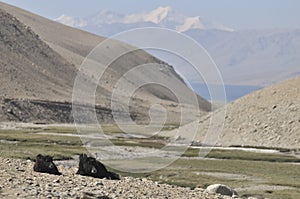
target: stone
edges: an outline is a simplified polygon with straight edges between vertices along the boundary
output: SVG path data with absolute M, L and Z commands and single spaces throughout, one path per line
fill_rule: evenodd
M 238 196 L 237 192 L 231 188 L 225 185 L 219 184 L 215 184 L 208 186 L 206 189 L 207 192 L 210 193 L 214 193 L 223 195 L 228 196 Z

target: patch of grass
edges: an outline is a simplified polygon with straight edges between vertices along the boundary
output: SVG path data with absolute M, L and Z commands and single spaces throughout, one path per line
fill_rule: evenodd
M 300 198 L 300 189 L 295 189 L 293 190 L 287 190 L 273 191 L 272 193 L 268 193 L 264 192 L 263 194 L 267 197 L 275 199 L 283 199 L 281 198 L 288 199 L 296 199 Z
M 54 156 L 54 159 L 69 159 L 73 156 L 81 153 L 87 150 L 82 146 L 80 138 L 76 137 L 59 136 L 49 135 L 44 135 L 34 133 L 39 131 L 37 130 L 33 130 L 35 131 L 25 129 L 27 130 L 0 130 L 0 140 L 14 141 L 17 142 L 13 144 L 9 143 L 1 143 L 0 148 L 0 152 L 1 156 L 6 157 L 18 158 L 25 159 L 27 158 L 34 159 L 36 155 L 40 153 L 42 154 L 46 154 Z
M 285 148 L 273 147 L 269 148 L 271 147 L 259 146 L 253 146 L 245 145 L 247 146 L 236 145 L 232 145 L 229 147 L 237 147 L 250 148 L 263 149 L 267 149 L 276 150 L 282 152 L 298 151 L 300 150 L 300 149 L 291 149 Z
M 76 133 L 77 131 L 75 127 L 69 126 L 46 126 L 44 127 L 40 127 L 35 130 L 37 130 L 45 132 L 52 132 L 67 133 Z
M 251 152 L 239 150 L 224 150 L 214 149 L 205 157 L 210 158 L 220 159 L 235 160 L 245 160 L 258 161 L 279 162 L 290 162 L 299 163 L 300 159 L 294 156 L 286 154 L 279 154 L 261 153 Z M 194 149 L 190 148 L 185 152 L 183 156 L 186 157 L 198 157 L 199 151 L 199 149 Z
M 181 159 L 176 162 L 176 164 L 172 167 L 176 169 L 181 168 L 185 168 L 185 170 L 190 170 L 210 172 L 220 172 L 238 174 L 252 176 L 258 178 L 263 179 L 273 184 L 277 184 L 296 187 L 300 187 L 300 182 L 296 176 L 299 176 L 299 165 L 288 164 L 284 163 L 265 162 L 263 161 L 259 162 L 255 161 L 235 160 L 189 160 L 188 163 L 185 160 Z
M 35 159 L 35 158 L 37 154 L 45 154 L 53 156 L 55 160 L 71 159 L 74 155 L 78 155 L 85 152 L 86 154 L 86 150 L 84 147 L 78 146 L 69 146 L 53 144 L 47 144 L 32 142 L 22 142 L 20 143 L 14 144 L 10 144 L 2 143 L 0 146 L 0 154 L 2 157 L 6 157 L 22 159 Z
M 41 130 L 39 131 L 49 132 L 70 133 L 77 133 L 77 131 L 76 127 L 68 126 L 46 126 L 44 127 L 31 128 L 29 129 Z M 137 125 L 133 126 L 130 125 L 126 126 L 127 132 L 125 133 L 130 134 L 141 134 L 141 135 L 155 132 L 157 129 L 154 127 L 149 127 L 145 125 Z M 118 125 L 112 124 L 102 124 L 101 127 L 102 131 L 106 134 L 123 133 L 124 133 L 120 128 Z M 177 128 L 180 126 L 177 124 L 167 124 L 163 126 L 162 131 L 169 131 Z M 83 130 L 86 132 L 97 132 L 100 130 L 97 128 L 92 128 L 88 126 L 84 127 L 78 128 Z
M 162 140 L 154 139 L 113 139 L 111 140 L 114 145 L 123 146 L 135 146 L 151 148 L 155 148 L 159 149 L 165 146 L 165 144 Z
M 7 130 L 0 130 L 0 140 L 17 141 L 21 142 L 25 142 L 50 143 L 56 144 L 71 145 L 81 145 L 81 141 L 79 137 L 62 136 L 48 135 L 36 134 L 35 132 L 27 131 Z

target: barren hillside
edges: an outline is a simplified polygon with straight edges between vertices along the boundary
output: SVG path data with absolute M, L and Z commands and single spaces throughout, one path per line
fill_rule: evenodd
M 249 146 L 255 146 L 287 148 L 300 148 L 300 77 L 299 75 L 298 77 L 291 79 L 285 81 L 255 92 L 237 100 L 227 105 L 227 112 L 223 131 L 218 142 L 219 145 L 228 146 L 232 145 Z M 205 120 L 200 131 L 197 139 L 201 141 L 208 125 L 209 120 L 209 116 L 201 120 Z M 220 114 L 219 110 L 212 114 Z
M 54 51 L 45 43 L 40 39 L 38 35 L 33 32 L 30 27 L 24 25 L 13 16 L 0 9 L 0 15 L 1 19 L 0 24 L 1 29 L 0 52 L 1 77 L 0 79 L 1 85 L 0 90 L 3 97 L 12 98 L 30 98 L 37 99 L 60 100 L 69 98 L 72 90 L 72 83 L 76 74 L 76 70 L 69 62 Z
M 23 10 L 0 2 L 1 14 L 1 38 L 0 42 L 1 60 L 1 74 L 2 114 L 7 115 L 2 120 L 10 120 L 25 121 L 40 120 L 36 117 L 37 113 L 21 114 L 27 107 L 35 106 L 36 103 L 24 102 L 25 99 L 65 102 L 65 106 L 69 107 L 72 100 L 72 94 L 73 84 L 79 68 L 82 62 L 92 49 L 100 43 L 104 38 L 82 31 L 68 27 L 46 19 Z M 119 78 L 136 66 L 147 63 L 152 65 L 144 71 L 136 74 L 136 77 L 140 80 L 150 80 L 167 81 L 171 85 L 176 85 L 176 91 L 186 97 L 186 103 L 189 104 L 190 96 L 194 94 L 185 84 L 171 66 L 152 56 L 141 50 L 137 50 L 123 56 L 114 61 L 105 72 L 101 80 L 97 83 L 96 102 L 102 109 L 110 109 L 111 95 Z M 138 89 L 130 103 L 130 110 L 136 115 L 147 116 L 149 107 L 155 103 L 160 104 L 167 108 L 171 119 L 168 121 L 174 120 L 179 121 L 177 116 L 180 109 L 174 107 L 178 100 L 174 94 L 167 89 L 160 86 L 150 85 Z M 110 48 L 108 53 L 101 55 L 99 59 L 107 59 L 118 55 L 120 49 L 135 49 L 127 44 L 119 42 L 114 42 Z M 210 111 L 210 104 L 202 98 L 198 97 L 200 109 L 206 111 Z M 49 113 L 48 109 L 54 106 L 44 106 L 39 108 L 35 112 Z M 70 110 L 67 107 L 61 115 L 68 116 Z M 133 86 L 130 80 L 127 80 L 128 87 Z M 139 119 L 147 119 L 144 116 Z M 48 119 L 45 116 L 43 121 Z M 11 113 L 15 117 L 10 117 Z

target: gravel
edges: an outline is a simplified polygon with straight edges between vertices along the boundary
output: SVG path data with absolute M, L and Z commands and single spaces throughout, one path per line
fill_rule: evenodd
M 158 198 L 192 198 L 215 199 L 231 198 L 231 197 L 208 193 L 204 189 L 198 188 L 192 190 L 188 188 L 154 182 L 145 178 L 122 177 L 121 181 L 116 181 L 104 179 L 100 179 L 84 176 L 76 175 L 77 168 L 73 167 L 69 168 L 59 164 L 58 169 L 64 174 L 60 176 L 34 172 L 32 168 L 33 168 L 34 163 L 29 160 L 24 160 L 0 158 L 0 198 Z

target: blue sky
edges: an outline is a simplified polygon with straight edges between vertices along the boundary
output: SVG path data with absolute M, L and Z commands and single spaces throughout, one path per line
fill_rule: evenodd
M 92 15 L 104 9 L 123 14 L 152 10 L 160 6 L 169 6 L 189 16 L 193 16 L 198 15 L 207 20 L 220 23 L 232 28 L 237 29 L 278 28 L 300 28 L 300 0 L 150 0 L 106 0 L 108 1 L 100 0 L 4 0 L 2 1 L 20 7 L 48 18 L 53 19 L 63 14 L 80 17 Z

